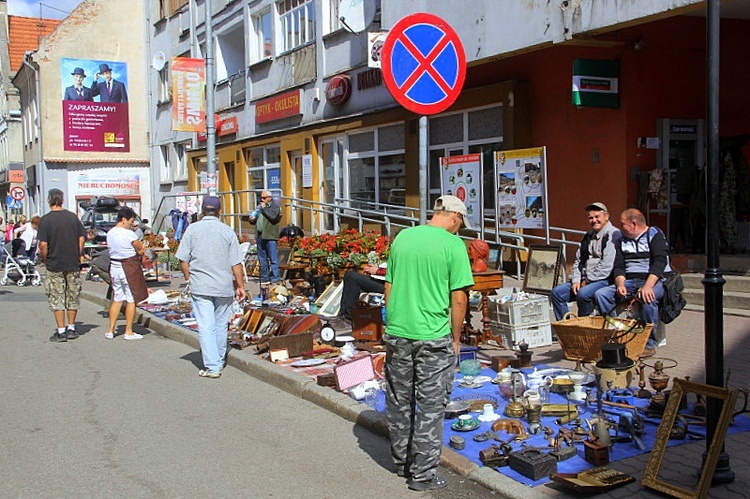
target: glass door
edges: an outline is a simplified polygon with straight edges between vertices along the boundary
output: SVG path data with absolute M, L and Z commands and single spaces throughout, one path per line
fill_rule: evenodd
M 329 138 L 321 141 L 320 167 L 319 176 L 322 180 L 319 193 L 319 198 L 323 204 L 318 223 L 323 232 L 335 233 L 339 231 L 338 221 L 334 215 L 333 211 L 336 204 L 336 198 L 342 198 L 343 174 L 344 136 Z
M 304 229 L 307 234 L 310 231 L 309 220 L 306 221 L 305 211 L 300 203 L 303 198 L 302 161 L 302 151 L 297 150 L 289 152 L 292 173 L 291 184 L 292 201 L 291 216 L 291 223 Z

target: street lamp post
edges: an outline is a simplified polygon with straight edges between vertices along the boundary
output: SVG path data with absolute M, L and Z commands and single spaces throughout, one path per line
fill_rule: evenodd
M 205 46 L 206 74 L 206 132 L 207 140 L 207 169 L 206 176 L 207 190 L 209 195 L 216 195 L 217 189 L 216 147 L 215 142 L 216 129 L 215 120 L 215 86 L 214 65 L 215 67 L 213 36 L 212 17 L 212 0 L 205 0 L 205 34 L 206 42 Z

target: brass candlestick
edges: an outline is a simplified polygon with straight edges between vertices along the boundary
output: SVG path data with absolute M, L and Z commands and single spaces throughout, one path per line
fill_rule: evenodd
M 637 368 L 637 372 L 639 376 L 638 384 L 639 388 L 635 395 L 638 398 L 645 399 L 649 399 L 652 397 L 652 393 L 648 390 L 645 389 L 646 384 L 645 377 L 645 368 L 646 366 L 642 359 L 640 359 Z

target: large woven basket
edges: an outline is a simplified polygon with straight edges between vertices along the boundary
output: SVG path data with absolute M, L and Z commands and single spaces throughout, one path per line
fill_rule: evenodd
M 633 360 L 637 360 L 643 352 L 651 333 L 653 325 L 637 326 L 632 328 L 629 332 L 616 330 L 607 322 L 603 316 L 592 316 L 578 317 L 569 312 L 561 321 L 551 323 L 553 332 L 557 337 L 567 360 L 592 362 L 601 357 L 601 346 L 608 342 L 624 343 L 626 347 L 626 355 Z M 635 321 L 618 319 L 618 322 L 629 327 L 635 326 Z

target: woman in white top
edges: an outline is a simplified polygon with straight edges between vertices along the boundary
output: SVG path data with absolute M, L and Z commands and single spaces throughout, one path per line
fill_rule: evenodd
M 123 300 L 127 302 L 125 312 L 126 323 L 124 340 L 140 340 L 143 336 L 133 331 L 136 308 L 136 303 L 144 299 L 142 295 L 147 292 L 145 282 L 140 264 L 140 259 L 144 253 L 144 247 L 132 229 L 132 225 L 135 218 L 135 213 L 130 207 L 122 207 L 117 214 L 117 225 L 107 232 L 107 244 L 111 261 L 110 266 L 111 284 L 113 291 L 113 297 L 109 312 L 109 327 L 105 334 L 105 339 L 114 339 L 114 335 L 117 319 L 121 310 Z
M 37 231 L 40 218 L 39 216 L 35 215 L 32 219 L 14 230 L 13 238 L 20 239 L 24 244 L 18 244 L 18 248 L 15 253 L 20 256 L 26 256 L 33 262 L 35 257 L 37 242 Z

